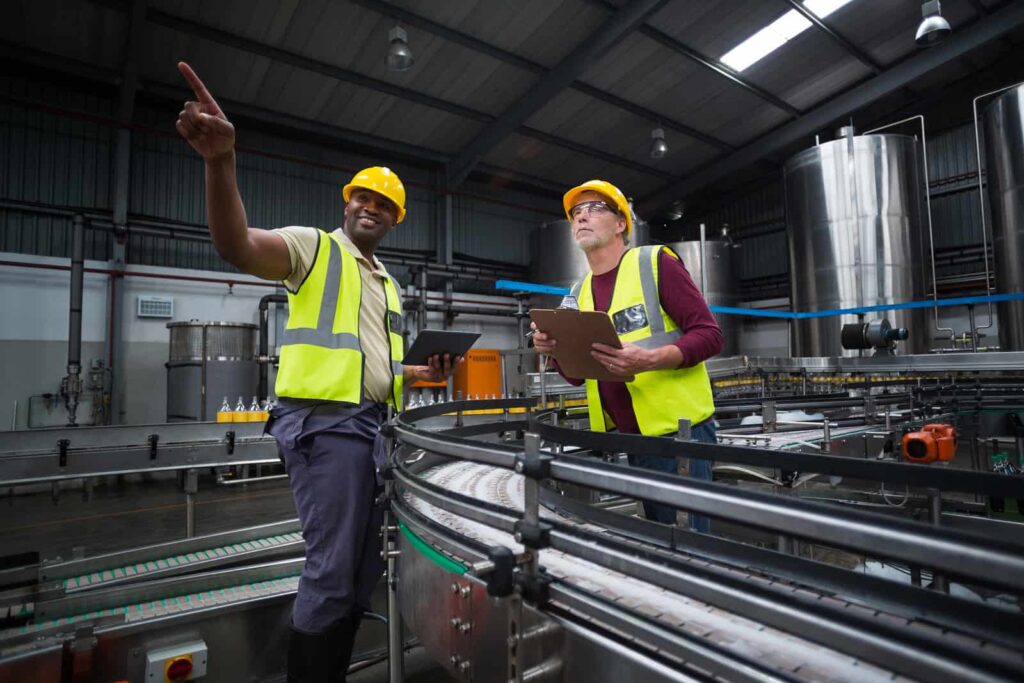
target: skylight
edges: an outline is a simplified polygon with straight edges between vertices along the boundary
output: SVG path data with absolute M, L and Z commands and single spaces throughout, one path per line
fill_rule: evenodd
M 787 12 L 778 19 L 752 35 L 720 58 L 722 62 L 737 71 L 741 72 L 812 26 L 811 22 L 794 9 Z M 806 0 L 801 4 L 819 18 L 823 19 L 853 0 Z

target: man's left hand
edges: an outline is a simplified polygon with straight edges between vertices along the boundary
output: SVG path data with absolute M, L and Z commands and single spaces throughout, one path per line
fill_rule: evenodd
M 407 370 L 410 372 L 412 381 L 442 382 L 447 381 L 456 367 L 465 360 L 462 356 L 457 356 L 453 359 L 450 354 L 441 354 L 428 357 L 428 365 L 416 366 L 407 366 Z
M 601 343 L 592 344 L 591 355 L 613 374 L 623 377 L 631 377 L 639 373 L 654 369 L 654 361 L 652 352 L 632 343 L 624 342 L 622 348 L 618 349 Z

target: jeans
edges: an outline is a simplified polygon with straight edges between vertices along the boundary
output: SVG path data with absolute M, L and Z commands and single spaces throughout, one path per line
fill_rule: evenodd
M 677 474 L 677 462 L 675 458 L 656 456 L 630 454 L 628 458 L 630 465 L 654 471 L 673 474 Z M 643 501 L 644 516 L 648 519 L 664 524 L 674 525 L 676 521 L 676 508 L 666 505 L 647 501 Z M 717 443 L 716 429 L 713 418 L 707 420 L 691 429 L 692 441 L 712 444 Z M 707 482 L 712 480 L 712 461 L 692 458 L 690 462 L 690 477 Z M 689 523 L 691 529 L 700 533 L 708 533 L 710 529 L 710 520 L 706 516 L 690 514 Z

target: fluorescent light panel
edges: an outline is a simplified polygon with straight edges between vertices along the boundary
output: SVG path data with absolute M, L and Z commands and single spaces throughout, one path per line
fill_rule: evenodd
M 787 12 L 778 19 L 745 40 L 723 56 L 721 61 L 735 70 L 741 72 L 801 33 L 813 24 L 795 9 Z M 807 9 L 820 18 L 825 18 L 853 0 L 805 0 L 802 4 Z

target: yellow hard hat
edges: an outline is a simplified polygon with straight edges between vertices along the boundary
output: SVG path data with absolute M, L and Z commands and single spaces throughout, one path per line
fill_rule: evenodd
M 571 219 L 570 213 L 572 209 L 578 202 L 579 196 L 585 192 L 595 192 L 601 194 L 610 199 L 621 215 L 625 217 L 626 223 L 626 235 L 630 235 L 633 228 L 633 220 L 628 201 L 622 192 L 615 186 L 607 181 L 594 179 L 581 184 L 566 192 L 563 198 L 563 205 L 567 218 Z
M 343 197 L 346 204 L 350 199 L 353 189 L 358 188 L 367 189 L 378 193 L 386 197 L 396 205 L 398 211 L 396 223 L 400 223 L 404 219 L 406 212 L 405 207 L 406 193 L 402 181 L 390 168 L 377 166 L 364 169 L 355 174 L 350 183 L 343 187 Z

